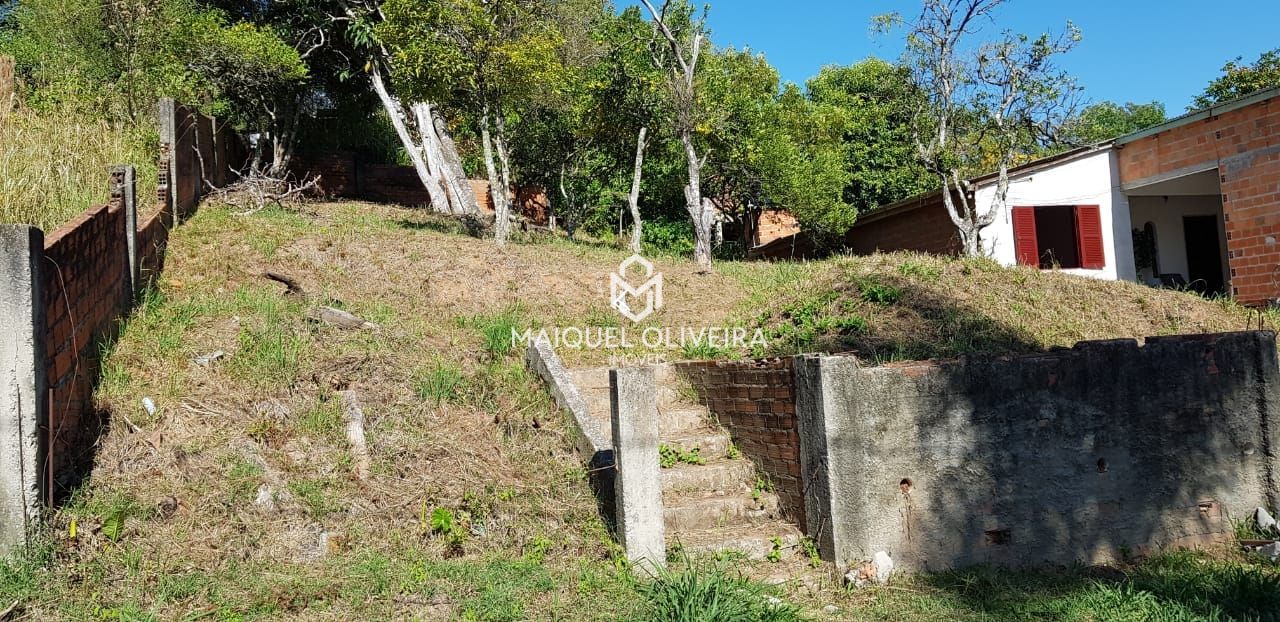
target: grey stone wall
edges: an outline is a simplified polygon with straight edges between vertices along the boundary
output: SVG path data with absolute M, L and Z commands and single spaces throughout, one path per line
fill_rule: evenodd
M 980 563 L 1007 565 L 1109 561 L 1129 551 L 1208 544 L 1230 536 L 1232 519 L 1243 519 L 1256 506 L 1276 507 L 1277 423 L 1273 421 L 1278 389 L 1275 334 L 1253 332 L 1149 338 L 1141 348 L 1134 340 L 1083 342 L 1072 349 L 1014 358 L 926 362 L 863 369 L 853 357 L 802 357 L 796 364 L 796 387 L 808 531 L 827 557 L 846 567 L 884 550 L 908 570 L 936 570 Z

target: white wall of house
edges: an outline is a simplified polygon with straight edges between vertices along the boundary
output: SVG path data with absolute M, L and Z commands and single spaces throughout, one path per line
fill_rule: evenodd
M 1025 172 L 1012 178 L 1007 205 L 1001 209 L 994 223 L 983 231 L 983 238 L 995 259 L 1004 265 L 1016 265 L 1016 257 L 1010 207 L 1022 206 L 1099 205 L 1106 259 L 1103 269 L 1064 269 L 1063 272 L 1107 280 L 1136 280 L 1128 199 L 1119 189 L 1118 169 L 1113 150 L 1107 148 L 1073 157 L 1038 170 Z M 991 183 L 978 188 L 975 193 L 976 204 L 982 209 L 990 208 L 996 187 Z
M 1133 196 L 1128 198 L 1131 211 L 1131 218 L 1134 228 L 1141 228 L 1148 222 L 1154 223 L 1156 233 L 1157 254 L 1160 273 L 1177 273 L 1189 280 L 1183 216 L 1218 216 L 1219 247 L 1222 253 L 1222 266 L 1228 266 L 1226 252 L 1227 246 L 1224 228 L 1221 221 L 1222 204 L 1219 195 L 1207 196 Z

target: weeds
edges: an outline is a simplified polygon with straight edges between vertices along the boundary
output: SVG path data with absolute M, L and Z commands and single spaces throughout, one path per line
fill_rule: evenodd
M 466 383 L 464 372 L 461 366 L 452 362 L 437 359 L 429 368 L 419 371 L 415 382 L 415 390 L 419 397 L 426 401 L 432 401 L 438 406 L 444 402 L 452 402 L 460 399 Z
M 659 444 L 659 462 L 661 468 L 672 468 L 679 464 L 701 465 L 705 465 L 706 461 L 705 457 L 701 456 L 699 446 L 688 450 L 683 450 L 679 448 L 664 444 Z
M 648 615 L 645 619 L 657 622 L 797 622 L 801 619 L 796 608 L 777 599 L 771 599 L 763 587 L 748 580 L 730 575 L 721 567 L 707 563 L 688 563 L 678 571 L 664 570 L 650 583 L 640 587 L 648 602 Z

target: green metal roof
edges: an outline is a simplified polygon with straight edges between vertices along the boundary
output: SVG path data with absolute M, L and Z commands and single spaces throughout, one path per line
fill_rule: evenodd
M 1132 133 L 1120 137 L 1114 140 L 1114 145 L 1119 146 L 1197 121 L 1207 119 L 1228 112 L 1246 107 L 1275 97 L 1280 96 L 1280 86 L 1256 92 L 1239 98 L 1185 114 L 1160 124 Z

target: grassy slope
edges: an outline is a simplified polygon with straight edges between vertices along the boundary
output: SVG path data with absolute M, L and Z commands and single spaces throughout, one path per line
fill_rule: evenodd
M 570 451 L 564 421 L 504 338 L 512 325 L 617 324 L 606 305 L 607 275 L 625 254 L 617 250 L 555 242 L 496 250 L 490 243 L 447 232 L 451 225 L 413 212 L 380 207 L 320 205 L 300 213 L 269 210 L 244 218 L 210 206 L 174 233 L 167 271 L 108 357 L 99 395 L 114 424 L 100 445 L 94 477 L 53 519 L 48 544 L 0 572 L 0 608 L 17 599 L 34 619 L 176 619 L 201 613 L 212 619 L 646 619 L 664 598 L 647 593 L 620 573 L 578 459 Z M 864 323 L 849 344 L 865 352 L 917 352 L 881 342 L 920 340 L 921 326 L 938 326 L 938 355 L 993 348 L 994 340 L 965 338 L 972 331 L 945 312 L 917 318 L 913 302 L 948 296 L 1002 325 L 1035 325 L 1013 342 L 1018 348 L 1067 343 L 1076 338 L 1244 326 L 1244 312 L 1184 295 L 965 262 L 891 256 L 800 265 L 723 264 L 714 275 L 697 276 L 686 261 L 658 260 L 667 278 L 667 307 L 650 323 L 692 326 L 729 323 L 797 326 L 777 350 L 792 346 L 812 328 L 813 343 L 836 349 L 842 328 Z M 850 594 L 828 586 L 789 594 L 815 617 L 830 603 L 861 619 L 899 619 L 905 610 L 926 619 L 1021 619 L 1031 613 L 1090 620 L 1113 605 L 1137 611 L 1209 612 L 1228 598 L 1206 590 L 1206 603 L 1190 603 L 1186 572 L 1202 564 L 1215 590 L 1266 599 L 1271 573 L 1191 557 L 1166 569 L 1156 564 L 1097 581 L 1079 574 L 1026 575 L 977 571 L 917 579 L 895 588 Z M 369 481 L 355 480 L 335 388 L 352 386 L 363 403 L 373 463 Z M 316 300 L 344 307 L 382 325 L 377 331 L 347 332 L 308 323 L 304 311 Z M 301 281 L 312 301 L 281 296 L 282 287 L 258 276 L 265 269 L 287 274 Z M 1101 297 L 1086 321 L 1080 319 L 1052 294 Z M 208 369 L 191 364 L 190 357 L 220 349 L 231 356 Z M 1158 311 L 1158 321 L 1127 317 L 1140 304 Z M 871 276 L 890 288 L 868 298 Z M 599 355 L 566 353 L 583 363 L 600 362 Z M 145 395 L 159 406 L 153 416 L 139 405 Z M 254 503 L 267 490 L 275 509 Z M 834 286 L 843 292 L 837 299 L 821 292 Z
M 1272 327 L 1273 315 L 1260 316 L 1225 299 L 1212 301 L 1184 292 L 1158 290 L 1128 282 L 1110 282 L 1024 268 L 1005 268 L 985 259 L 955 260 L 910 253 L 895 253 L 833 260 L 811 268 L 804 281 L 796 281 L 762 301 L 760 312 L 748 321 L 767 330 L 772 353 L 789 353 L 819 351 L 852 352 L 872 362 L 1042 351 L 1059 345 L 1068 347 L 1081 340 L 1240 330 L 1263 323 Z

